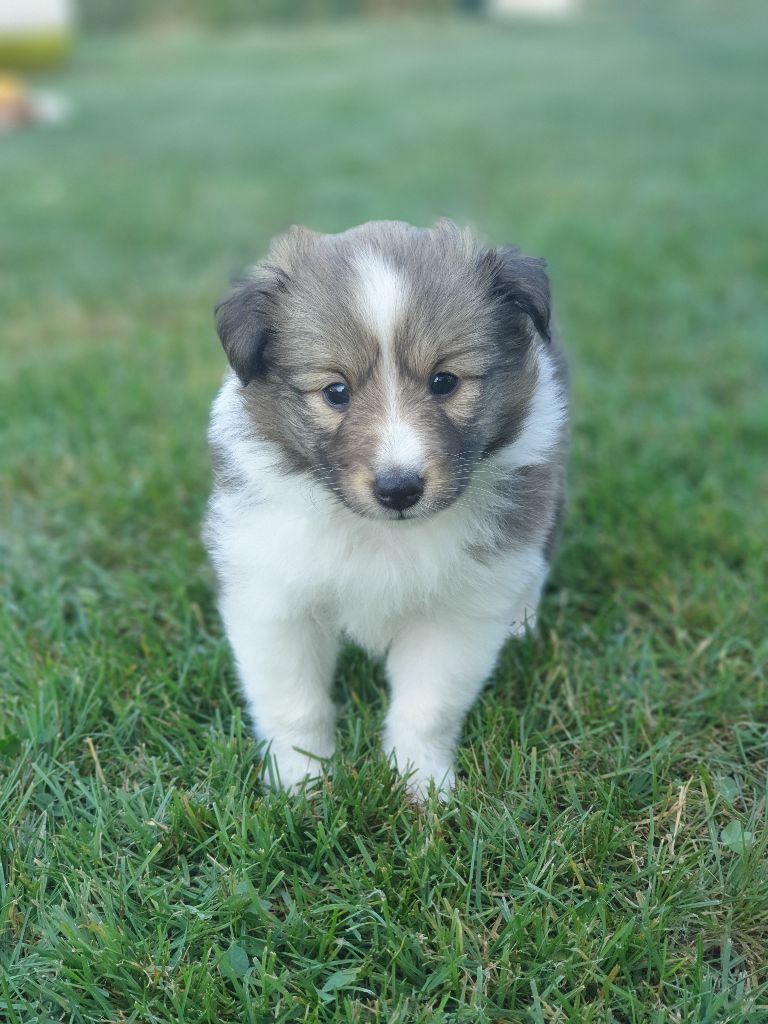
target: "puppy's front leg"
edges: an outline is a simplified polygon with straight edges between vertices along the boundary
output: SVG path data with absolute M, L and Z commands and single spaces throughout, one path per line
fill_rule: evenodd
M 294 789 L 307 777 L 320 775 L 321 769 L 318 759 L 330 757 L 333 753 L 335 712 L 330 696 L 330 691 L 339 642 L 331 631 L 324 629 L 308 614 L 269 620 L 256 619 L 243 595 L 233 594 L 222 599 L 221 612 L 236 661 L 243 691 L 258 737 L 268 741 L 270 760 L 266 775 L 273 785 Z
M 393 753 L 399 771 L 410 772 L 409 787 L 416 796 L 425 797 L 431 780 L 444 793 L 454 784 L 453 755 L 460 736 L 464 718 L 493 668 L 500 649 L 511 629 L 506 622 L 466 617 L 450 614 L 412 624 L 396 638 L 390 650 L 387 662 L 392 698 L 385 725 L 383 744 L 385 754 Z

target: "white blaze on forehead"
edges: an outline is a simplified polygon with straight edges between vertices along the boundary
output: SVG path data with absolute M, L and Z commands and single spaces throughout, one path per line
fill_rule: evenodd
M 408 282 L 399 271 L 380 257 L 373 254 L 365 254 L 357 260 L 357 269 L 359 280 L 357 294 L 360 310 L 367 325 L 377 337 L 384 353 L 390 353 L 395 328 L 405 306 L 408 292 Z
M 425 460 L 425 446 L 422 438 L 408 419 L 401 393 L 394 350 L 394 338 L 396 327 L 406 307 L 409 294 L 409 282 L 401 272 L 376 254 L 366 254 L 358 260 L 357 269 L 359 277 L 358 301 L 362 317 L 377 339 L 381 355 L 381 373 L 382 385 L 385 390 L 385 415 L 376 456 L 376 466 L 379 471 L 398 469 L 421 471 Z

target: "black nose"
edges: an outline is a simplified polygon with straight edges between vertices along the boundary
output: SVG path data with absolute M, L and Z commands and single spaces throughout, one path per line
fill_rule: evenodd
M 379 502 L 386 508 L 398 511 L 402 511 L 415 505 L 423 494 L 424 484 L 422 477 L 417 473 L 397 470 L 377 474 L 374 484 L 374 491 Z

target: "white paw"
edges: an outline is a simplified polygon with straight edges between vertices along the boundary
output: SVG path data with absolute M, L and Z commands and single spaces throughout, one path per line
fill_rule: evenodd
M 326 770 L 323 762 L 333 754 L 333 744 L 323 744 L 320 748 L 322 752 L 314 753 L 317 744 L 297 744 L 297 748 L 273 741 L 270 745 L 264 757 L 263 778 L 273 789 L 281 789 L 296 793 L 308 783 L 316 783 Z M 311 756 L 304 751 L 312 751 Z
M 406 774 L 406 787 L 410 795 L 421 802 L 425 801 L 433 786 L 440 801 L 447 801 L 455 785 L 455 773 L 452 763 L 446 767 L 428 769 L 409 768 L 402 774 Z
M 391 730 L 386 730 L 383 741 L 383 750 L 392 757 L 397 771 L 406 778 L 406 786 L 409 793 L 418 800 L 425 800 L 433 786 L 442 800 L 447 799 L 455 784 L 455 774 L 452 749 L 416 740 L 412 737 L 396 737 Z

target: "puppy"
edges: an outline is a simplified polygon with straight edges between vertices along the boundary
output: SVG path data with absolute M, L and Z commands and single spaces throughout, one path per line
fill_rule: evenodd
M 488 248 L 447 220 L 426 231 L 400 222 L 371 222 L 333 236 L 293 227 L 216 308 L 217 329 L 231 367 L 213 404 L 209 436 L 216 476 L 203 534 L 220 583 L 220 609 L 257 735 L 269 744 L 273 780 L 291 789 L 318 772 L 334 750 L 334 709 L 330 692 L 340 642 L 347 636 L 385 660 L 391 695 L 382 744 L 417 796 L 454 785 L 453 758 L 465 715 L 491 672 L 505 639 L 533 625 L 562 512 L 568 414 L 563 356 L 550 331 L 549 286 L 542 261 L 524 256 L 517 248 Z

